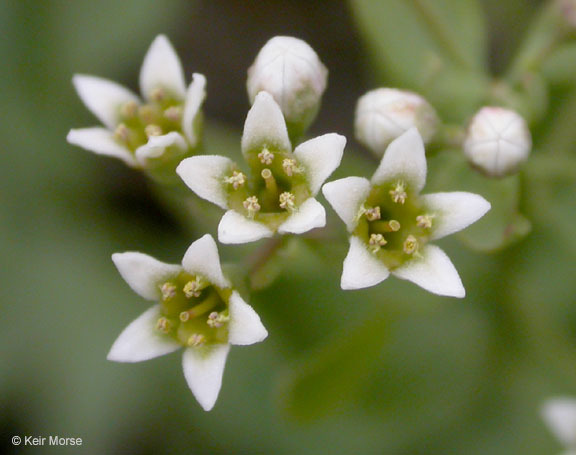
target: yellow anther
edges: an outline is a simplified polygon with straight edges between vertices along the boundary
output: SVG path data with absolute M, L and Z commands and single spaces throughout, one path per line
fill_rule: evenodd
M 256 196 L 249 196 L 243 203 L 244 208 L 248 211 L 248 215 L 251 219 L 261 208 L 258 199 Z
M 406 239 L 403 244 L 403 251 L 407 254 L 414 254 L 418 249 L 419 244 L 417 239 L 412 235 L 409 235 Z
M 136 116 L 138 112 L 138 105 L 139 104 L 134 101 L 128 101 L 121 106 L 120 111 L 120 115 L 124 118 L 128 119 L 132 118 Z
M 182 107 L 178 106 L 171 106 L 164 111 L 164 117 L 169 120 L 173 122 L 180 122 L 182 118 L 183 111 Z
M 282 166 L 285 173 L 289 176 L 293 176 L 293 174 L 301 172 L 301 170 L 298 166 L 297 161 L 291 158 L 287 158 L 283 160 Z
M 166 97 L 166 93 L 164 89 L 159 87 L 157 87 L 150 92 L 150 98 L 154 101 L 159 102 L 165 99 Z
M 295 209 L 295 195 L 290 192 L 284 192 L 280 194 L 279 199 L 279 207 L 285 210 L 292 211 Z
M 420 215 L 416 217 L 417 226 L 421 228 L 428 229 L 432 228 L 432 223 L 433 215 L 429 215 L 428 214 L 424 215 Z
M 162 135 L 162 131 L 161 127 L 155 124 L 150 124 L 145 127 L 145 133 L 148 138 L 152 137 L 153 136 L 158 136 Z
M 169 282 L 165 282 L 160 288 L 162 295 L 162 299 L 165 301 L 169 300 L 175 296 L 176 294 L 177 289 L 175 285 L 174 284 Z
M 160 317 L 157 322 L 156 325 L 156 329 L 161 332 L 164 333 L 169 333 L 172 327 L 172 324 L 170 320 L 169 320 L 165 317 Z
M 224 182 L 232 185 L 233 189 L 236 190 L 244 185 L 246 181 L 246 177 L 242 172 L 238 171 L 233 171 L 232 176 L 224 178 Z
M 188 346 L 191 346 L 196 347 L 204 345 L 206 341 L 206 337 L 202 334 L 193 334 L 188 338 L 187 342 Z
M 407 194 L 405 190 L 405 186 L 404 182 L 400 181 L 398 181 L 395 186 L 394 189 L 390 190 L 389 193 L 394 203 L 404 204 L 407 198 Z
M 272 164 L 275 155 L 266 148 L 264 148 L 258 155 L 259 161 L 263 164 L 268 165 Z
M 374 233 L 370 235 L 369 243 L 368 241 L 370 248 L 370 251 L 375 254 L 380 251 L 381 247 L 386 245 L 388 243 L 387 242 L 383 235 L 379 233 L 377 234 Z
M 114 138 L 118 140 L 123 142 L 127 142 L 129 139 L 129 130 L 127 126 L 123 123 L 120 123 L 116 128 L 114 132 Z
M 223 326 L 229 319 L 229 316 L 217 312 L 214 312 L 210 313 L 207 319 L 207 325 L 212 328 L 219 328 Z
M 183 290 L 184 293 L 187 298 L 198 297 L 201 295 L 201 291 L 205 287 L 203 282 L 199 277 L 195 277 L 195 279 L 189 281 L 184 285 Z
M 377 206 L 376 207 L 367 209 L 364 213 L 366 217 L 369 221 L 375 221 L 381 219 L 381 213 L 380 208 L 381 207 Z

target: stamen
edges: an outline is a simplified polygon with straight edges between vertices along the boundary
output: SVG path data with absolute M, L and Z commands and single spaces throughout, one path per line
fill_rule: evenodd
M 266 148 L 264 148 L 258 155 L 259 161 L 263 164 L 268 165 L 272 164 L 275 155 Z
M 200 334 L 194 334 L 189 337 L 189 338 L 187 342 L 188 346 L 196 347 L 204 345 L 206 342 L 206 338 L 204 335 Z
M 208 285 L 200 276 L 196 276 L 193 280 L 189 281 L 184 285 L 183 290 L 184 293 L 187 298 L 198 297 L 201 295 L 201 291 Z
M 159 87 L 157 87 L 150 92 L 150 98 L 154 101 L 159 102 L 165 99 L 166 95 L 166 94 L 165 90 Z
M 169 300 L 175 296 L 176 294 L 177 289 L 175 285 L 173 283 L 169 282 L 165 282 L 161 287 L 162 299 L 165 301 Z
M 220 301 L 217 294 L 213 294 L 208 297 L 203 301 L 197 305 L 187 310 L 180 313 L 179 317 L 182 322 L 185 322 L 192 318 L 194 318 L 206 313 L 216 307 Z
M 286 158 L 285 160 L 284 158 L 282 165 L 283 169 L 286 174 L 287 175 L 291 177 L 293 174 L 302 172 L 301 171 L 295 159 L 290 158 Z
M 153 136 L 158 136 L 162 135 L 162 131 L 161 127 L 155 124 L 150 124 L 145 127 L 145 133 L 148 138 L 152 137 Z
M 370 221 L 375 221 L 381 219 L 381 213 L 380 208 L 381 207 L 377 206 L 373 208 L 366 209 L 365 214 L 366 218 Z
M 244 208 L 248 211 L 248 216 L 249 218 L 253 218 L 256 213 L 261 209 L 258 199 L 256 196 L 249 196 L 243 203 Z
M 420 215 L 416 217 L 417 226 L 424 229 L 430 229 L 432 226 L 432 220 L 435 216 L 426 214 L 424 215 Z
M 139 104 L 134 101 L 128 101 L 121 106 L 120 110 L 120 114 L 123 118 L 128 119 L 130 119 L 136 116 L 138 111 L 138 105 Z
M 400 181 L 398 181 L 395 186 L 394 189 L 389 191 L 389 193 L 391 196 L 394 203 L 404 204 L 407 198 L 407 194 L 405 190 L 405 186 L 404 182 Z
M 238 171 L 233 171 L 232 176 L 224 178 L 224 182 L 232 185 L 233 189 L 236 190 L 241 187 L 246 183 L 246 177 L 242 172 Z
M 127 126 L 123 123 L 120 123 L 116 128 L 114 132 L 114 138 L 120 141 L 124 142 L 128 142 L 129 138 L 129 130 Z
M 207 321 L 207 325 L 212 328 L 218 328 L 222 327 L 225 323 L 229 321 L 229 316 L 225 315 L 226 314 L 215 312 L 213 312 L 209 314 Z
M 375 254 L 379 252 L 381 248 L 387 244 L 387 242 L 383 235 L 378 233 L 379 234 L 373 234 L 370 235 L 369 243 L 370 247 L 371 248 L 369 248 L 371 252 Z
M 295 195 L 290 192 L 284 192 L 280 194 L 279 199 L 279 207 L 285 210 L 292 211 L 295 209 Z
M 266 168 L 261 171 L 261 176 L 265 181 L 266 186 L 267 190 L 273 193 L 277 193 L 278 189 L 277 186 L 276 181 L 270 169 Z
M 164 111 L 164 117 L 169 120 L 173 122 L 180 122 L 182 118 L 183 111 L 182 107 L 178 106 L 171 106 Z
M 140 106 L 138 110 L 138 114 L 144 124 L 149 124 L 156 120 L 156 114 L 155 109 L 151 107 L 153 106 L 147 105 L 142 105 L 144 106 Z
M 156 325 L 156 329 L 161 332 L 164 333 L 169 333 L 172 327 L 172 324 L 170 320 L 169 320 L 165 317 L 160 317 L 157 322 Z
M 409 235 L 404 242 L 403 247 L 403 251 L 407 254 L 414 254 L 417 250 L 419 245 L 418 241 L 413 235 Z

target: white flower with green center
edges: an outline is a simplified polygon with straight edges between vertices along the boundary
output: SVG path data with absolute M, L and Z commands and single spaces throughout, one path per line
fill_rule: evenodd
M 563 445 L 568 450 L 561 455 L 576 455 L 576 399 L 569 397 L 559 397 L 548 399 L 542 408 L 542 417 L 552 432 Z
M 332 133 L 317 137 L 300 144 L 293 153 L 282 111 L 269 93 L 260 91 L 247 116 L 242 139 L 242 153 L 250 169 L 249 173 L 244 172 L 234 161 L 226 157 L 211 155 L 191 157 L 183 160 L 177 168 L 177 172 L 186 184 L 199 196 L 227 210 L 219 223 L 218 236 L 220 242 L 230 244 L 247 243 L 278 234 L 300 234 L 326 225 L 325 209 L 315 198 L 323 183 L 340 164 L 346 140 L 343 136 Z
M 426 179 L 427 167 L 423 141 L 416 128 L 412 128 L 392 142 L 388 147 L 377 170 L 370 181 L 360 177 L 350 177 L 327 183 L 323 188 L 323 194 L 346 225 L 350 235 L 350 248 L 344 263 L 341 284 L 342 289 L 358 289 L 376 285 L 392 274 L 402 279 L 408 280 L 435 294 L 464 298 L 465 292 L 458 274 L 447 255 L 438 247 L 428 243 L 456 232 L 475 222 L 489 210 L 490 204 L 479 195 L 463 192 L 451 192 L 420 195 Z
M 184 374 L 188 384 L 197 400 L 206 411 L 213 408 L 219 393 L 227 355 L 231 345 L 250 345 L 264 340 L 268 334 L 257 314 L 241 297 L 222 272 L 216 244 L 210 235 L 204 235 L 189 247 L 180 265 L 166 264 L 144 254 L 136 252 L 116 253 L 112 258 L 121 275 L 134 291 L 144 298 L 158 303 L 129 324 L 114 343 L 108 355 L 108 360 L 120 362 L 137 362 L 151 359 L 184 348 L 183 361 Z
M 144 100 L 126 88 L 112 81 L 90 75 L 75 75 L 73 79 L 74 86 L 85 105 L 102 123 L 104 127 L 72 129 L 67 136 L 68 142 L 98 154 L 119 158 L 132 167 L 145 169 L 161 177 L 170 175 L 179 161 L 192 153 L 199 146 L 202 117 L 200 109 L 205 97 L 205 76 L 194 73 L 192 83 L 186 88 L 184 74 L 180 61 L 171 44 L 165 36 L 159 35 L 153 42 L 146 55 L 140 73 L 140 89 Z

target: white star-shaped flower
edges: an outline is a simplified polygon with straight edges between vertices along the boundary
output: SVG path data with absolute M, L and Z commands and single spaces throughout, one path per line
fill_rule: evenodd
M 317 137 L 298 145 L 293 153 L 282 111 L 268 92 L 259 92 L 247 116 L 242 137 L 242 153 L 251 171 L 249 175 L 245 174 L 231 159 L 216 155 L 196 156 L 183 160 L 176 170 L 185 183 L 199 196 L 227 210 L 219 223 L 218 236 L 220 242 L 231 244 L 246 243 L 273 236 L 276 232 L 282 234 L 290 233 L 300 234 L 325 225 L 326 220 L 324 208 L 315 198 L 323 183 L 340 164 L 346 140 L 343 136 L 332 133 Z
M 68 142 L 98 154 L 116 157 L 133 167 L 162 172 L 162 167 L 172 163 L 172 168 L 184 157 L 189 155 L 199 144 L 200 109 L 205 97 L 206 80 L 203 75 L 195 73 L 191 84 L 186 88 L 184 74 L 180 61 L 168 39 L 162 34 L 155 38 L 146 55 L 140 73 L 140 89 L 144 100 L 126 88 L 112 81 L 94 76 L 77 74 L 73 78 L 74 85 L 83 103 L 102 123 L 104 127 L 72 129 L 67 136 Z
M 134 291 L 147 300 L 159 302 L 129 324 L 114 343 L 108 355 L 108 360 L 120 362 L 139 362 L 167 354 L 184 346 L 183 363 L 184 375 L 193 394 L 207 412 L 214 406 L 220 390 L 226 359 L 231 345 L 249 345 L 265 340 L 267 332 L 256 313 L 233 288 L 222 272 L 217 247 L 212 237 L 207 234 L 193 243 L 186 252 L 181 265 L 166 264 L 139 252 L 115 253 L 112 258 L 121 275 Z
M 435 294 L 459 297 L 464 297 L 465 291 L 457 272 L 447 255 L 438 247 L 428 243 L 456 232 L 475 222 L 490 209 L 490 204 L 479 195 L 463 192 L 451 192 L 420 195 L 426 179 L 427 167 L 424 146 L 421 137 L 416 128 L 412 128 L 393 141 L 388 147 L 379 166 L 370 181 L 360 177 L 350 177 L 327 183 L 322 187 L 325 197 L 346 225 L 350 235 L 350 248 L 344 263 L 341 284 L 342 289 L 358 289 L 376 285 L 392 274 L 402 279 L 408 280 Z
M 567 450 L 563 455 L 576 455 L 576 399 L 569 397 L 557 397 L 546 400 L 542 408 L 542 417 L 552 432 L 560 442 L 564 445 Z

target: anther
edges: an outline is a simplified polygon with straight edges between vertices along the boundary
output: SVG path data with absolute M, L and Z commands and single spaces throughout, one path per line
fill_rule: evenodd
M 295 160 L 291 158 L 287 158 L 283 160 L 282 166 L 285 173 L 289 176 L 293 176 L 293 174 L 301 172 L 301 170 L 298 166 L 296 160 Z
M 429 229 L 432 227 L 432 223 L 433 215 L 429 215 L 428 214 L 424 215 L 420 215 L 416 217 L 417 226 L 424 229 Z
M 261 209 L 258 199 L 256 196 L 249 196 L 243 203 L 244 208 L 248 211 L 248 217 L 253 218 L 256 213 Z
M 169 120 L 173 122 L 180 122 L 182 118 L 182 114 L 183 112 L 182 107 L 178 106 L 171 106 L 164 111 L 164 117 Z
M 166 94 L 165 90 L 159 87 L 157 87 L 150 92 L 150 98 L 154 101 L 159 102 L 165 99 L 166 95 Z
M 160 289 L 162 294 L 162 299 L 165 301 L 169 300 L 175 296 L 176 294 L 177 289 L 175 285 L 174 284 L 169 282 L 165 282 L 161 287 Z
M 116 128 L 114 132 L 114 137 L 118 140 L 123 142 L 127 142 L 129 139 L 129 130 L 127 126 L 123 123 L 120 123 Z
M 377 206 L 372 208 L 367 209 L 364 213 L 366 217 L 369 221 L 375 221 L 381 219 L 381 213 L 380 208 L 381 207 Z
M 162 135 L 162 131 L 161 127 L 155 124 L 150 124 L 145 127 L 145 133 L 148 138 L 152 137 L 153 136 L 158 136 Z
M 293 211 L 295 208 L 295 196 L 293 193 L 289 192 L 284 192 L 280 194 L 279 199 L 279 204 L 280 208 L 281 208 L 288 211 Z
M 403 251 L 407 254 L 413 254 L 417 251 L 418 247 L 418 241 L 413 235 L 409 235 L 404 242 L 403 247 Z
M 128 119 L 132 118 L 136 116 L 138 111 L 138 104 L 134 101 L 128 101 L 122 105 L 120 109 L 120 113 L 122 117 Z
M 165 317 L 160 317 L 157 322 L 156 325 L 156 329 L 161 332 L 164 333 L 169 333 L 172 327 L 172 324 L 170 320 L 169 320 Z
M 233 189 L 236 190 L 244 185 L 246 181 L 246 177 L 245 176 L 242 172 L 238 171 L 233 171 L 232 176 L 224 178 L 224 182 L 232 185 Z
M 395 186 L 394 189 L 389 191 L 389 193 L 394 203 L 404 204 L 407 198 L 407 194 L 405 190 L 405 186 L 404 182 L 400 181 L 398 181 Z
M 370 251 L 375 254 L 380 251 L 381 247 L 386 245 L 388 243 L 387 242 L 383 235 L 378 233 L 379 234 L 374 233 L 370 235 L 369 243 L 370 247 Z
M 195 277 L 193 280 L 189 281 L 184 285 L 183 290 L 184 293 L 187 298 L 198 297 L 201 295 L 201 291 L 205 287 L 203 282 L 199 277 Z
M 263 164 L 268 165 L 272 164 L 275 155 L 266 148 L 264 148 L 258 155 L 259 161 Z
M 144 106 L 140 106 L 138 110 L 138 114 L 143 123 L 148 124 L 152 123 L 156 118 L 156 114 L 154 109 L 149 105 L 142 105 Z
M 206 341 L 206 337 L 204 335 L 200 334 L 193 334 L 188 338 L 187 342 L 188 346 L 191 346 L 196 347 L 204 345 Z
M 212 328 L 218 328 L 222 327 L 224 323 L 228 322 L 229 318 L 229 316 L 217 312 L 214 312 L 210 313 L 207 319 L 207 325 Z

